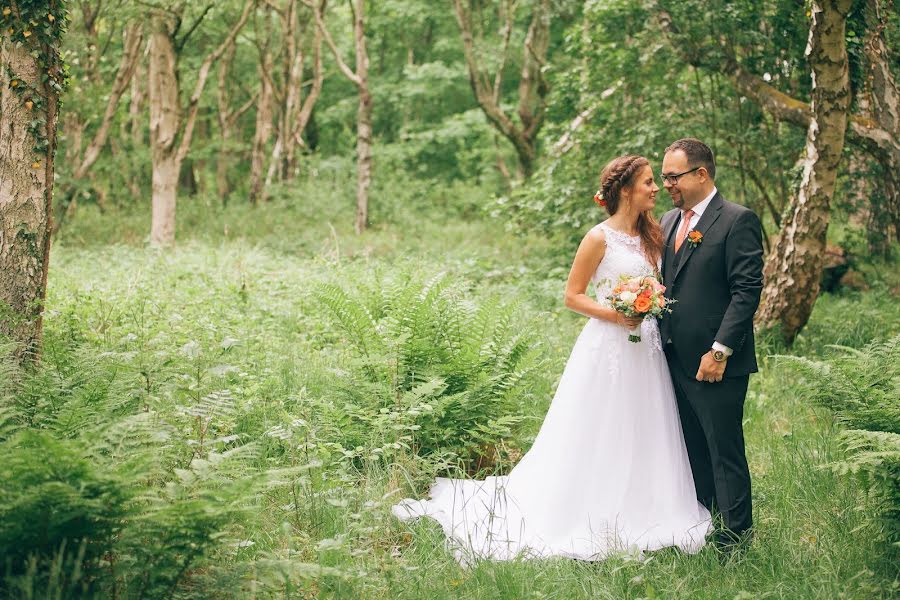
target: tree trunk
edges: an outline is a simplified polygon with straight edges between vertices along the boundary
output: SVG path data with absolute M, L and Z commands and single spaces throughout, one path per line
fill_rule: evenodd
M 354 14 L 354 30 L 356 53 L 356 74 L 358 78 L 357 149 L 357 206 L 355 228 L 358 235 L 368 227 L 368 193 L 371 182 L 372 158 L 372 97 L 369 91 L 368 81 L 369 59 L 366 48 L 365 39 L 364 16 L 365 0 L 356 0 Z
M 233 122 L 231 118 L 228 88 L 228 76 L 235 54 L 235 46 L 231 45 L 223 57 L 218 70 L 217 100 L 218 104 L 218 116 L 221 146 L 216 159 L 216 188 L 219 199 L 225 204 L 228 196 L 231 192 L 231 186 L 227 175 L 231 165 L 231 150 L 230 146 L 232 135 Z
M 356 70 L 352 70 L 344 61 L 325 25 L 320 10 L 313 10 L 317 25 L 334 56 L 340 70 L 346 78 L 356 85 L 358 92 L 357 135 L 357 205 L 355 228 L 358 234 L 362 233 L 368 225 L 368 191 L 371 181 L 372 157 L 371 151 L 372 139 L 372 99 L 368 85 L 369 58 L 367 53 L 365 39 L 365 0 L 354 0 L 351 5 L 353 16 L 353 26 L 355 45 Z M 308 113 L 311 118 L 312 106 Z
M 151 243 L 155 245 L 168 245 L 174 242 L 176 201 L 176 194 L 181 161 L 178 155 L 176 141 L 180 125 L 180 113 L 178 82 L 176 71 L 176 60 L 170 25 L 165 17 L 156 17 L 153 21 L 153 31 L 151 36 L 149 74 L 150 118 L 150 130 L 152 161 L 152 208 Z
M 203 60 L 198 71 L 195 84 L 182 119 L 174 38 L 177 28 L 171 11 L 160 11 L 152 17 L 150 45 L 150 132 L 153 169 L 151 243 L 155 245 L 167 245 L 174 242 L 177 185 L 181 165 L 190 149 L 202 92 L 213 66 L 234 42 L 256 5 L 255 0 L 247 0 L 241 15 L 220 45 Z M 185 39 L 183 35 L 179 42 L 184 43 Z
M 873 254 L 888 258 L 892 246 L 900 235 L 900 92 L 890 66 L 894 57 L 883 33 L 888 25 L 887 16 L 880 0 L 867 0 L 865 14 L 868 32 L 862 48 L 867 60 L 868 73 L 860 106 L 866 106 L 881 129 L 888 133 L 882 145 L 885 150 L 875 169 L 880 182 L 870 197 L 870 220 L 867 227 L 869 248 Z
M 302 81 L 304 56 L 302 40 L 298 40 L 298 29 L 297 0 L 289 0 L 286 9 L 281 15 L 281 23 L 282 37 L 286 46 L 285 67 L 283 74 L 284 88 L 278 96 L 281 100 L 276 127 L 276 140 L 273 147 L 265 180 L 266 189 L 276 178 L 282 180 L 287 177 L 286 158 L 291 151 L 292 142 L 290 138 L 295 107 L 299 103 Z
M 282 17 L 282 35 L 287 41 L 287 58 L 289 62 L 284 74 L 285 88 L 280 95 L 283 100 L 278 121 L 276 141 L 273 147 L 265 184 L 267 188 L 274 179 L 288 180 L 296 175 L 298 147 L 303 144 L 302 136 L 310 120 L 313 109 L 321 93 L 323 81 L 322 59 L 321 54 L 322 32 L 316 24 L 318 20 L 314 14 L 311 28 L 300 27 L 297 11 L 298 5 L 297 0 L 290 0 L 286 13 Z M 308 33 L 312 34 L 311 52 L 312 56 L 312 84 L 308 94 L 303 98 L 303 75 L 307 70 L 305 66 L 307 54 L 304 50 L 304 39 Z M 315 13 L 321 13 L 322 3 L 315 3 L 308 6 Z
M 851 0 L 813 0 L 807 53 L 812 70 L 812 114 L 808 130 L 802 179 L 772 253 L 768 257 L 764 271 L 765 279 L 761 308 L 757 315 L 757 322 L 765 329 L 779 330 L 785 341 L 791 344 L 808 320 L 819 291 L 831 200 L 847 128 L 851 96 L 850 92 L 848 60 L 845 44 L 845 26 Z
M 4 284 L 0 287 L 0 334 L 16 342 L 15 356 L 21 363 L 39 359 L 42 339 L 42 313 L 46 292 L 52 221 L 52 200 L 58 112 L 58 92 L 41 78 L 47 71 L 42 69 L 26 45 L 18 45 L 4 37 L 0 43 L 0 161 L 0 275 Z M 28 131 L 29 123 L 38 118 L 44 118 L 44 124 L 34 131 L 46 139 L 46 155 L 35 153 L 36 138 Z M 39 103 L 32 95 L 32 89 L 43 97 Z
M 512 30 L 515 23 L 515 4 L 501 4 L 500 17 L 504 22 L 502 29 L 502 45 L 499 62 L 492 80 L 490 75 L 485 70 L 479 51 L 481 44 L 481 29 L 473 23 L 471 4 L 462 0 L 451 0 L 462 39 L 464 55 L 469 75 L 470 84 L 476 100 L 490 123 L 513 145 L 519 161 L 517 171 L 522 178 L 528 178 L 532 175 L 537 154 L 536 150 L 537 136 L 544 120 L 548 88 L 543 72 L 549 46 L 550 0 L 537 0 L 533 1 L 530 25 L 524 40 L 521 76 L 519 84 L 518 123 L 503 109 L 501 96 L 504 68 L 507 62 Z
M 251 155 L 251 168 L 249 197 L 252 204 L 257 204 L 264 199 L 264 181 L 263 172 L 265 167 L 266 149 L 271 136 L 273 115 L 273 90 L 270 76 L 272 65 L 272 57 L 270 52 L 267 48 L 260 60 L 260 91 L 257 106 L 256 125 Z

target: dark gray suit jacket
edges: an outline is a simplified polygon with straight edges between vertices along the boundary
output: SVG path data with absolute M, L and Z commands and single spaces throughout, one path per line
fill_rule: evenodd
M 744 376 L 757 371 L 753 330 L 753 318 L 759 303 L 762 286 L 763 253 L 760 221 L 756 214 L 745 207 L 726 201 L 717 191 L 694 229 L 703 234 L 702 242 L 694 248 L 685 240 L 678 253 L 673 250 L 681 211 L 677 208 L 662 216 L 661 225 L 665 243 L 662 273 L 667 296 L 676 300 L 671 313 L 661 320 L 661 332 L 664 343 L 671 339 L 679 363 L 689 376 L 694 377 L 699 367 L 700 360 L 715 340 L 733 349 L 734 353 L 728 360 L 725 377 Z

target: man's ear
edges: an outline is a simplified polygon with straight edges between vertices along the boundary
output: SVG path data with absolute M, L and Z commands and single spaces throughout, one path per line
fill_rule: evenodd
M 697 171 L 700 176 L 701 174 L 701 182 L 706 182 L 704 181 L 710 180 L 709 174 L 706 168 L 702 166 Z

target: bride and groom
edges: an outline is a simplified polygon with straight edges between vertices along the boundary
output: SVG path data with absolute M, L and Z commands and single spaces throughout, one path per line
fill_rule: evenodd
M 566 285 L 565 306 L 590 318 L 576 341 L 547 414 L 532 447 L 508 475 L 476 480 L 437 478 L 427 500 L 405 499 L 391 509 L 403 521 L 427 515 L 440 523 L 459 562 L 559 556 L 596 561 L 614 553 L 651 551 L 670 546 L 695 554 L 710 540 L 727 552 L 749 538 L 752 524 L 751 483 L 742 434 L 743 405 L 751 372 L 757 371 L 752 323 L 762 288 L 761 224 L 754 212 L 725 200 L 715 186 L 715 162 L 710 148 L 695 138 L 678 139 L 665 150 L 661 177 L 674 205 L 658 224 L 651 215 L 659 189 L 648 160 L 634 154 L 613 159 L 603 170 L 597 200 L 611 216 L 586 234 L 578 249 Z M 607 299 L 621 276 L 660 275 L 668 297 L 676 301 L 662 321 L 632 319 L 612 309 Z M 628 342 L 628 329 L 640 327 L 642 342 Z M 596 300 L 585 292 L 593 284 Z

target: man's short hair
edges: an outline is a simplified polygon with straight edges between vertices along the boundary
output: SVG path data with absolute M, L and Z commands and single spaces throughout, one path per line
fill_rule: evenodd
M 711 179 L 715 179 L 716 170 L 715 163 L 712 151 L 706 144 L 699 140 L 694 138 L 683 138 L 674 142 L 665 149 L 665 153 L 681 150 L 686 156 L 690 167 L 704 167 L 707 171 Z

